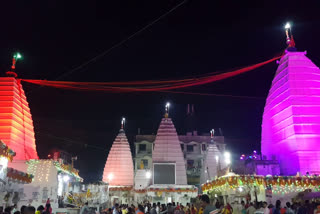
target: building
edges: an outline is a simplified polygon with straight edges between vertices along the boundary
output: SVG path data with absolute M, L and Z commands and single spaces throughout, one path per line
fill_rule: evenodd
M 7 145 L 16 152 L 15 160 L 21 160 L 38 159 L 38 155 L 36 149 L 33 122 L 29 107 L 21 82 L 14 77 L 1 77 L 0 80 L 0 139 Z
M 128 141 L 123 128 L 124 119 L 123 118 L 121 128 L 113 143 L 108 155 L 103 174 L 103 182 L 109 183 L 110 186 L 109 191 L 112 204 L 116 203 L 129 204 L 133 201 L 132 191 L 134 184 L 134 171 L 132 155 Z
M 280 164 L 280 173 L 283 175 L 295 175 L 299 172 L 301 175 L 312 174 L 320 174 L 320 149 L 319 145 L 320 135 L 320 70 L 311 60 L 306 57 L 306 52 L 298 52 L 293 48 L 289 48 L 281 59 L 270 89 L 266 102 L 263 115 L 261 145 L 263 160 L 278 160 Z
M 192 132 L 189 132 L 185 135 L 178 135 L 178 138 L 183 155 L 187 176 L 187 184 L 199 186 L 201 182 L 200 181 L 201 174 L 203 171 L 203 167 L 208 147 L 212 140 L 215 142 L 216 147 L 220 155 L 224 153 L 225 149 L 224 136 L 215 136 L 211 137 L 209 133 L 205 135 L 200 135 L 195 131 Z M 152 152 L 154 148 L 154 144 L 156 135 L 136 135 L 135 140 L 135 147 L 134 168 L 136 173 L 140 169 L 152 169 Z M 213 178 L 214 176 L 212 173 L 211 175 Z M 222 168 L 225 166 L 221 166 Z M 214 158 L 215 161 L 215 155 Z
M 235 161 L 235 164 L 232 165 L 232 171 L 236 173 L 242 175 L 253 175 L 266 176 L 270 175 L 279 176 L 280 174 L 280 166 L 278 160 L 262 160 L 261 154 L 260 156 L 257 152 L 258 151 L 253 151 L 253 153 L 248 155 L 242 154 L 239 160 Z

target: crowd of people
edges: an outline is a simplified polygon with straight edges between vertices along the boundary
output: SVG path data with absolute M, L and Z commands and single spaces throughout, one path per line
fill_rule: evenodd
M 277 201 L 275 205 L 264 202 L 255 202 L 257 203 L 249 202 L 245 203 L 243 200 L 241 203 L 234 203 L 231 205 L 228 203 L 224 205 L 217 200 L 215 204 L 211 204 L 208 195 L 204 195 L 200 196 L 200 202 L 199 207 L 193 204 L 188 203 L 184 205 L 180 203 L 175 203 L 175 202 L 166 204 L 154 203 L 152 204 L 148 203 L 140 204 L 136 207 L 137 206 L 133 205 L 121 204 L 123 205 L 115 204 L 113 207 L 103 211 L 103 214 L 320 214 L 320 205 L 314 202 L 310 203 L 308 200 L 303 203 L 293 203 L 287 202 L 282 205 L 280 200 Z M 89 214 L 84 212 L 80 212 L 80 214 Z
M 214 205 L 210 203 L 210 198 L 206 194 L 199 197 L 201 203 L 196 205 L 192 203 L 188 203 L 184 205 L 181 203 L 175 203 L 175 202 L 166 204 L 156 203 L 151 204 L 149 203 L 139 204 L 139 206 L 123 204 L 122 205 L 116 204 L 112 207 L 101 212 L 101 214 L 320 214 L 320 203 L 312 202 L 311 203 L 307 200 L 303 203 L 294 203 L 286 202 L 283 206 L 280 200 L 276 201 L 275 205 L 264 202 L 258 202 L 254 203 L 250 202 L 233 203 L 232 206 L 228 203 L 224 205 L 217 201 Z M 0 214 L 52 214 L 52 210 L 49 199 L 45 206 L 40 205 L 37 209 L 32 206 L 23 206 L 18 210 L 17 205 L 9 206 L 4 209 L 0 206 Z M 89 207 L 87 202 L 80 210 L 80 214 L 99 214 L 98 210 L 91 210 Z
M 52 210 L 50 202 L 48 202 L 44 205 L 46 206 L 41 205 L 36 209 L 35 207 L 30 205 L 26 206 L 24 205 L 19 209 L 18 209 L 16 204 L 15 204 L 12 206 L 7 206 L 4 210 L 3 207 L 0 207 L 0 214 L 52 214 Z

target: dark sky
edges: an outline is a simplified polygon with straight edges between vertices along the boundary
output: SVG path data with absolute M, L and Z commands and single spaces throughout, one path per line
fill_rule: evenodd
M 227 71 L 269 59 L 285 49 L 285 36 L 283 27 L 286 21 L 293 21 L 293 31 L 298 49 L 302 51 L 307 50 L 309 57 L 320 66 L 320 28 L 319 1 L 241 1 L 189 0 L 164 18 L 99 59 L 71 73 L 70 71 L 125 39 L 179 4 L 183 0 L 135 0 L 99 1 L 89 0 L 67 1 L 10 1 L 1 4 L 0 67 L 2 75 L 8 70 L 12 53 L 18 49 L 24 56 L 24 60 L 18 63 L 17 70 L 20 78 L 33 79 L 84 81 L 124 81 L 148 79 L 173 79 L 219 71 Z M 258 97 L 259 99 L 169 94 L 160 92 L 149 93 L 113 94 L 94 92 L 67 91 L 24 84 L 34 121 L 38 153 L 41 158 L 45 157 L 50 149 L 55 148 L 63 149 L 79 157 L 76 164 L 86 181 L 100 180 L 109 149 L 119 129 L 122 115 L 128 119 L 126 130 L 131 145 L 139 127 L 144 134 L 155 133 L 161 119 L 166 101 L 172 102 L 171 114 L 179 134 L 184 134 L 185 109 L 187 103 L 194 103 L 198 122 L 199 133 L 209 132 L 210 128 L 222 128 L 229 151 L 238 154 L 260 149 L 261 120 L 266 96 L 276 69 L 276 63 L 272 63 L 264 67 L 236 77 L 203 86 L 186 89 L 184 91 Z

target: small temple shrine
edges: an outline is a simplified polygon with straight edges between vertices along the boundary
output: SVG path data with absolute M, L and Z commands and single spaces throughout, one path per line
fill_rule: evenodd
M 204 163 L 203 165 L 200 179 L 201 183 L 204 183 L 217 177 L 221 168 L 224 168 L 225 163 L 221 163 L 221 160 L 223 160 L 222 156 L 221 158 L 221 153 L 217 147 L 213 139 L 214 135 L 214 130 L 211 130 L 211 143 L 208 144 L 208 145 L 204 159 Z
M 171 118 L 169 116 L 169 102 L 166 106 L 166 113 L 159 126 L 154 144 L 154 149 L 152 153 L 152 160 L 153 164 L 152 169 L 152 184 L 147 189 L 149 198 L 150 196 L 152 201 L 157 201 L 165 203 L 176 201 L 184 203 L 189 202 L 191 198 L 197 196 L 198 189 L 192 185 L 187 185 L 187 178 L 185 162 L 176 130 Z
M 107 159 L 103 173 L 103 181 L 109 184 L 110 195 L 112 203 L 131 203 L 131 191 L 134 185 L 134 172 L 132 154 L 130 148 L 124 129 L 124 124 L 125 120 L 123 117 L 121 124 L 121 128 L 118 134 L 113 143 L 110 151 L 108 155 Z

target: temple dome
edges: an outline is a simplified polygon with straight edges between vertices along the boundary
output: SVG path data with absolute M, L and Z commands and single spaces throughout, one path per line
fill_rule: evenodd
M 16 152 L 15 160 L 21 160 L 38 159 L 38 155 L 36 150 L 35 137 L 32 117 L 26 97 L 20 81 L 12 77 L 1 77 L 0 80 L 0 139 L 7 145 Z
M 320 137 L 320 70 L 312 61 L 305 56 L 306 52 L 287 52 L 281 59 L 269 92 L 264 110 L 262 126 L 262 141 L 261 139 L 262 152 L 264 159 L 279 159 L 281 175 L 294 175 L 298 172 L 303 174 L 310 173 L 320 174 L 320 149 L 319 145 Z
M 177 133 L 171 118 L 166 117 L 162 119 L 156 137 L 154 144 L 154 149 L 152 155 L 152 159 L 153 163 L 161 162 L 164 163 L 175 163 L 175 168 L 176 184 L 181 185 L 187 185 L 187 180 L 185 163 L 183 155 Z
M 127 138 L 123 129 L 121 129 L 115 140 L 108 155 L 103 174 L 103 181 L 109 183 L 110 186 L 133 186 L 134 182 L 134 172 L 132 156 L 129 144 Z

